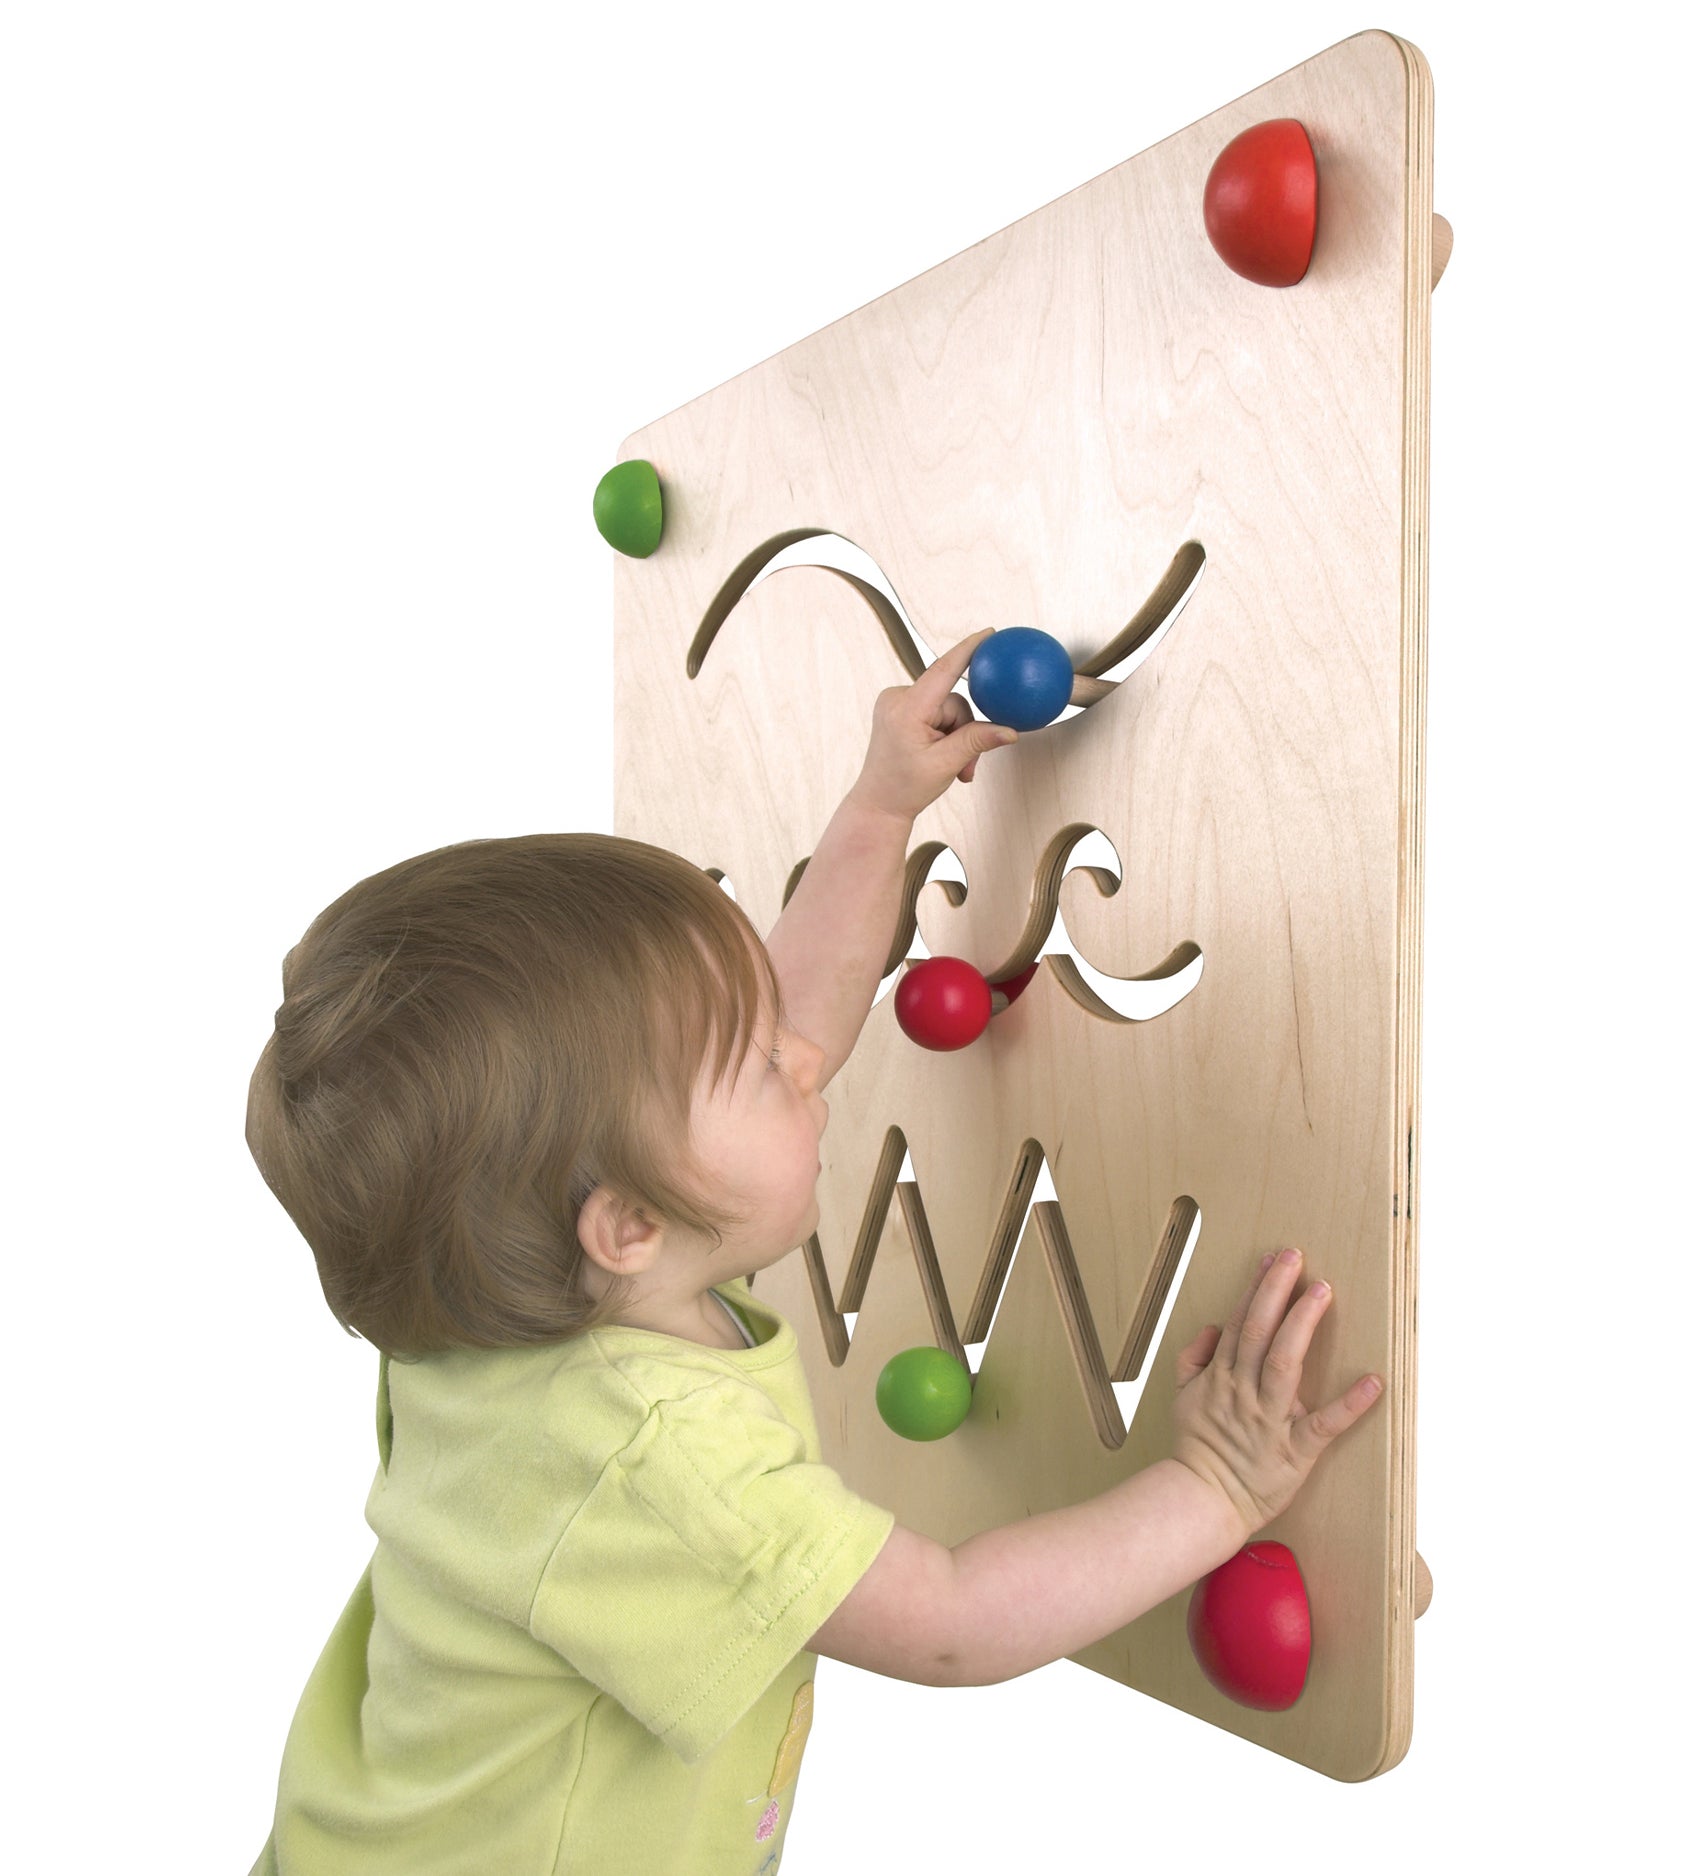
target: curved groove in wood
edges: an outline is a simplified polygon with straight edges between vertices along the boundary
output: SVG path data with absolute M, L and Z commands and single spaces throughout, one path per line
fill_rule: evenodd
M 945 841 L 926 841 L 908 855 L 903 876 L 901 902 L 893 941 L 879 981 L 890 976 L 906 959 L 917 933 L 917 901 L 929 878 L 930 870 L 941 853 L 953 851 Z M 951 906 L 957 907 L 964 904 L 968 889 L 961 880 L 936 881 Z
M 1151 1016 L 1129 1016 L 1108 1004 L 1085 978 L 1076 960 L 1067 953 L 1055 953 L 1046 958 L 1056 980 L 1067 994 L 1090 1014 L 1106 1021 L 1123 1024 L 1153 1021 L 1173 1008 L 1188 990 L 1166 1008 Z M 1199 947 L 1188 941 L 1176 947 L 1156 968 L 1130 978 L 1113 980 L 1125 982 L 1161 981 L 1181 974 L 1202 955 Z
M 1182 545 L 1149 598 L 1102 649 L 1080 663 L 1078 670 L 1086 678 L 1097 678 L 1163 632 L 1175 620 L 1198 583 L 1206 562 L 1206 552 L 1199 542 L 1192 540 Z
M 1063 989 L 1087 1012 L 1109 1022 L 1124 1023 L 1155 1020 L 1155 1016 L 1128 1016 L 1100 996 L 1070 953 L 1041 953 L 1059 912 L 1059 888 L 1068 871 L 1088 873 L 1101 896 L 1108 899 L 1121 889 L 1121 879 L 1106 868 L 1092 865 L 1069 868 L 1070 855 L 1087 835 L 1101 832 L 1089 823 L 1074 823 L 1059 832 L 1045 847 L 1033 879 L 1030 907 L 1017 944 L 1001 965 L 983 973 L 991 984 L 1003 982 L 1046 960 Z M 930 869 L 942 852 L 952 851 L 944 841 L 926 841 L 909 854 L 903 879 L 901 908 L 894 939 L 881 976 L 885 979 L 902 966 L 918 933 L 917 901 L 926 883 L 938 885 L 955 908 L 965 903 L 969 888 L 963 881 L 929 880 Z M 1199 946 L 1188 940 L 1177 945 L 1156 965 L 1128 976 L 1096 970 L 1111 982 L 1142 983 L 1162 981 L 1177 976 L 1203 955 Z M 1061 913 L 1069 940 L 1073 936 Z
M 1059 891 L 1073 851 L 1088 834 L 1101 832 L 1089 823 L 1072 823 L 1055 835 L 1045 849 L 1033 879 L 1030 910 L 1025 927 L 1011 957 L 991 974 L 992 981 L 1004 981 L 1024 969 L 1039 956 L 1053 926 L 1059 905 Z
M 1086 708 L 1113 693 L 1124 680 L 1104 680 L 1102 675 L 1169 629 L 1193 591 L 1207 560 L 1204 548 L 1192 540 L 1182 545 L 1154 589 L 1134 614 L 1102 647 L 1078 664 L 1069 704 Z M 693 680 L 699 673 L 719 630 L 747 592 L 765 576 L 773 560 L 793 546 L 812 539 L 834 539 L 852 550 L 886 581 L 887 577 L 861 546 L 827 527 L 789 530 L 770 538 L 744 557 L 723 582 L 700 623 L 687 652 L 686 675 Z M 846 581 L 869 604 L 908 679 L 915 682 L 927 666 L 907 622 L 879 586 L 841 567 L 823 563 L 820 568 Z M 789 566 L 816 564 L 798 560 Z
M 769 561 L 788 546 L 827 532 L 817 528 L 803 528 L 774 536 L 743 558 L 730 573 L 709 606 L 689 647 L 686 664 L 686 674 L 690 680 L 696 678 L 718 630 Z

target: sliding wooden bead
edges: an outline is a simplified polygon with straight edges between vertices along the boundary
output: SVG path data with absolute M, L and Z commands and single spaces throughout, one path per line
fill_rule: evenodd
M 981 1035 L 989 1023 L 994 1008 L 990 986 L 974 966 L 962 959 L 944 956 L 929 959 L 909 966 L 894 989 L 895 1015 L 906 1036 L 924 1048 L 949 1052 L 967 1046 Z
M 892 1358 L 881 1371 L 876 1386 L 876 1402 L 880 1416 L 891 1430 L 908 1439 L 923 1441 L 940 1439 L 958 1428 L 968 1415 L 972 1396 L 971 1376 L 963 1364 L 938 1346 L 926 1345 L 906 1350 Z
M 972 701 L 990 721 L 1023 731 L 1041 728 L 1059 716 L 1072 700 L 1074 668 L 1065 647 L 1051 635 L 1034 628 L 1016 627 L 994 632 L 976 648 L 966 675 Z

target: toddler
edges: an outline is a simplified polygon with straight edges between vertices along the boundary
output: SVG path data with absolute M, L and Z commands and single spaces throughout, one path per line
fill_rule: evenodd
M 1097 1498 L 943 1547 L 854 1493 L 823 1463 L 793 1326 L 751 1295 L 748 1279 L 801 1246 L 815 1229 L 826 1087 L 854 1047 L 896 932 L 907 843 L 915 815 L 1014 733 L 977 720 L 954 689 L 983 633 L 877 700 L 867 760 L 766 943 L 705 871 L 646 843 L 585 833 L 469 841 L 410 859 L 359 883 L 322 912 L 284 961 L 282 1002 L 251 1082 L 246 1138 L 263 1175 L 312 1248 L 333 1314 L 379 1350 L 378 1468 L 366 1509 L 377 1547 L 309 1678 L 286 1741 L 272 1831 L 253 1871 L 294 1876 L 748 1876 L 778 1870 L 809 1725 L 816 1655 L 930 1686 L 989 1684 L 1074 1653 L 1216 1568 L 1287 1505 L 1324 1449 L 1373 1403 L 1373 1376 L 1313 1414 L 1296 1399 L 1297 1373 L 1329 1298 L 1312 1290 L 1293 1303 L 1300 1256 L 1267 1257 L 1222 1329 L 1205 1328 L 1178 1359 L 1175 1453 Z

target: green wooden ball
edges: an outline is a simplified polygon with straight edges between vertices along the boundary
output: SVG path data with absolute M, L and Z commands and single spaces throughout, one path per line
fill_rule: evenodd
M 962 1424 L 971 1408 L 972 1382 L 965 1365 L 937 1346 L 919 1346 L 899 1353 L 883 1367 L 876 1385 L 876 1403 L 882 1419 L 897 1435 L 914 1440 L 935 1440 L 950 1434 Z
M 636 459 L 617 464 L 602 477 L 595 491 L 593 506 L 595 523 L 601 536 L 616 550 L 631 557 L 646 558 L 657 548 L 662 534 L 663 510 L 661 487 L 655 468 L 648 460 Z

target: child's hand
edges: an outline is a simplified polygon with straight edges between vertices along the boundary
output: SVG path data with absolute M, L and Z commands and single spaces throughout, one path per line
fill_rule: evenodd
M 968 636 L 931 664 L 914 683 L 880 691 L 873 710 L 873 727 L 864 767 L 848 797 L 911 824 L 920 812 L 942 794 L 955 777 L 970 783 L 981 753 L 1017 740 L 1017 731 L 974 718 L 969 703 L 951 688 L 962 677 L 977 647 L 995 627 Z
M 1181 1353 L 1177 1365 L 1174 1457 L 1226 1493 L 1252 1535 L 1286 1508 L 1327 1446 L 1371 1407 L 1381 1391 L 1379 1377 L 1365 1376 L 1334 1403 L 1311 1413 L 1297 1398 L 1298 1379 L 1313 1334 L 1332 1298 L 1307 1292 L 1287 1312 L 1287 1303 L 1302 1268 L 1302 1254 L 1292 1249 L 1266 1261 L 1222 1332 L 1211 1324 Z

